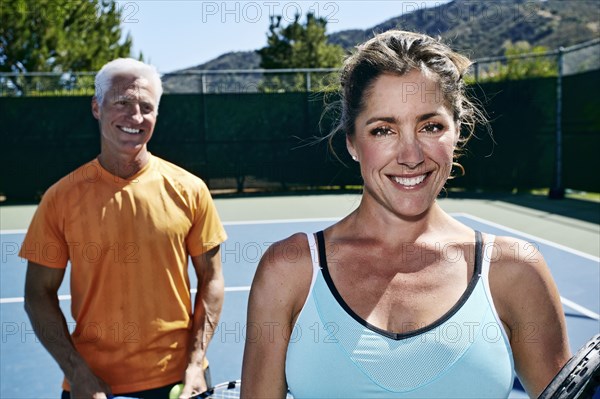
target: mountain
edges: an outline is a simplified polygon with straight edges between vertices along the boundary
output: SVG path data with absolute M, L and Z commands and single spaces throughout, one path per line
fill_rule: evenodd
M 165 93 L 196 93 L 208 90 L 210 92 L 218 92 L 220 87 L 224 91 L 238 90 L 241 84 L 242 87 L 253 83 L 246 81 L 249 79 L 232 78 L 224 76 L 213 76 L 207 77 L 203 83 L 197 71 L 216 70 L 222 71 L 227 70 L 254 69 L 259 69 L 260 57 L 255 51 L 246 51 L 244 52 L 229 52 L 205 63 L 197 66 L 164 74 L 162 77 L 163 88 Z M 253 77 L 252 81 L 260 80 L 263 75 L 257 75 Z M 241 79 L 244 83 L 238 83 Z
M 341 46 L 348 50 L 376 34 L 394 28 L 417 31 L 434 36 L 439 36 L 454 49 L 467 55 L 473 59 L 500 55 L 504 53 L 503 45 L 507 42 L 527 41 L 533 46 L 541 45 L 553 50 L 561 46 L 565 47 L 600 37 L 600 7 L 596 0 L 501 0 L 491 1 L 455 0 L 445 4 L 429 8 L 421 8 L 390 19 L 366 30 L 355 29 L 331 33 L 328 37 L 330 42 Z M 205 70 L 242 69 L 259 69 L 260 58 L 255 51 L 227 53 L 203 64 L 174 73 Z M 166 76 L 167 83 L 171 78 Z
M 434 36 L 440 36 L 456 50 L 467 54 L 472 58 L 478 58 L 502 55 L 504 42 L 528 41 L 532 46 L 544 46 L 550 49 L 577 44 L 600 36 L 600 8 L 596 0 L 506 0 L 490 1 L 456 0 L 449 3 L 431 8 L 424 8 L 390 19 L 368 30 L 369 35 L 395 28 L 418 31 Z M 345 48 L 353 43 L 347 42 Z
M 243 51 L 239 52 L 229 52 L 205 63 L 191 68 L 185 69 L 182 71 L 195 70 L 216 70 L 239 69 L 255 69 L 259 68 L 260 61 L 260 57 L 255 51 Z

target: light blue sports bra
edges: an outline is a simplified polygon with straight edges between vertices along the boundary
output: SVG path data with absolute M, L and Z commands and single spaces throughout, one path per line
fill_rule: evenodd
M 452 309 L 431 325 L 406 334 L 391 333 L 371 325 L 353 312 L 339 294 L 328 272 L 323 234 L 319 231 L 316 244 L 314 234 L 307 234 L 313 260 L 313 273 L 310 291 L 290 337 L 286 362 L 286 376 L 289 389 L 296 399 L 309 398 L 462 398 L 507 398 L 512 388 L 514 377 L 514 363 L 509 341 L 493 304 L 488 281 L 490 258 L 494 237 L 489 235 L 484 248 L 480 233 L 476 231 L 475 272 L 465 292 Z

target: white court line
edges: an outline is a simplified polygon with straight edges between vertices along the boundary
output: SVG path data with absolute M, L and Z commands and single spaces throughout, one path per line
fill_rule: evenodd
M 276 219 L 262 220 L 240 221 L 236 221 L 222 222 L 223 225 L 252 225 L 254 224 L 258 225 L 267 224 L 276 224 L 299 223 L 324 222 L 336 222 L 341 220 L 341 216 L 340 218 L 316 218 L 300 219 L 302 218 L 294 219 Z
M 464 217 L 480 223 L 506 231 L 509 233 L 522 236 L 533 241 L 539 242 L 596 262 L 600 262 L 600 258 L 565 246 L 509 227 L 466 213 L 451 213 L 452 216 Z M 340 218 L 313 218 L 311 219 L 280 219 L 266 220 L 244 221 L 237 221 L 223 222 L 223 225 L 281 224 L 290 223 L 317 222 L 334 222 L 340 220 Z M 587 308 L 561 296 L 561 302 L 566 306 L 594 320 L 600 320 L 600 315 Z M 23 302 L 23 298 L 0 298 L 0 304 L 7 303 L 14 303 Z M 250 287 L 227 287 L 224 291 L 229 292 L 249 291 Z M 1 230 L 0 234 L 14 234 L 25 233 L 26 229 L 22 230 Z M 59 300 L 70 300 L 70 295 L 59 296 Z M 190 292 L 194 293 L 197 291 L 193 288 Z
M 556 248 L 585 258 L 600 263 L 600 257 L 595 256 L 533 235 L 493 222 L 487 220 L 467 213 L 458 212 L 456 213 L 450 213 L 451 216 L 464 217 L 480 223 L 486 224 L 492 227 L 502 229 L 510 233 L 518 235 Z M 262 220 L 234 221 L 222 222 L 223 226 L 248 225 L 278 224 L 297 223 L 326 222 L 337 222 L 343 218 L 333 217 L 324 218 L 294 219 L 268 219 Z M 17 229 L 13 230 L 0 230 L 0 235 L 5 234 L 25 234 L 28 229 Z
M 0 304 L 18 303 L 22 303 L 24 302 L 24 298 L 22 297 L 16 297 L 12 298 L 0 298 Z
M 600 320 L 600 314 L 596 313 L 591 310 L 584 307 L 576 303 L 561 296 L 560 298 L 563 305 L 564 305 L 578 312 L 583 315 L 595 320 L 598 321 Z
M 260 220 L 238 221 L 226 221 L 221 223 L 225 226 L 232 225 L 252 225 L 275 224 L 300 223 L 323 222 L 336 222 L 342 219 L 341 217 L 337 218 L 333 218 L 329 217 L 328 218 L 322 217 L 324 218 L 292 219 L 272 219 Z M 25 234 L 27 231 L 27 229 L 15 229 L 13 230 L 0 230 L 0 235 L 7 234 Z
M 562 303 L 566 306 L 580 313 L 585 316 L 595 320 L 600 320 L 600 315 L 568 299 L 561 296 L 560 298 Z M 24 303 L 24 297 L 14 297 L 12 298 L 0 298 L 0 304 L 19 303 Z M 245 292 L 250 291 L 251 286 L 240 286 L 236 287 L 225 287 L 225 292 Z M 59 295 L 58 297 L 59 301 L 66 301 L 71 300 L 71 295 Z M 189 291 L 193 294 L 197 293 L 197 289 L 192 289 Z
M 541 238 L 512 228 L 471 215 L 472 214 L 457 212 L 459 213 L 450 213 L 451 216 L 463 217 L 497 228 L 502 229 L 512 234 L 519 235 L 528 239 L 539 242 L 576 255 L 600 263 L 600 258 L 590 254 Z M 223 225 L 230 225 L 273 224 L 313 222 L 335 222 L 340 220 L 342 218 L 313 218 L 311 219 L 281 219 L 265 220 L 243 221 L 237 221 L 223 222 Z
M 489 225 L 489 226 L 502 229 L 512 234 L 519 235 L 528 239 L 554 247 L 563 251 L 568 252 L 595 262 L 600 262 L 600 257 L 595 256 L 548 240 L 526 233 L 520 231 L 512 228 L 471 215 L 467 213 L 453 213 L 450 215 L 455 216 L 468 218 L 474 221 Z
M 11 298 L 0 298 L 0 304 L 19 303 L 24 303 L 24 297 L 13 297 Z M 225 287 L 225 292 L 243 292 L 250 291 L 250 286 L 240 286 L 236 287 Z M 71 295 L 59 295 L 58 297 L 59 301 L 66 301 L 71 300 Z M 192 289 L 189 291 L 193 294 L 197 293 L 197 289 Z
M 572 309 L 577 311 L 583 315 L 589 318 L 596 320 L 600 320 L 600 315 L 576 303 L 561 296 L 560 298 L 562 303 L 566 306 Z M 15 297 L 13 298 L 0 298 L 0 304 L 19 303 L 24 303 L 24 297 Z M 250 286 L 241 286 L 237 287 L 226 287 L 224 292 L 245 292 L 250 291 Z M 61 301 L 66 301 L 71 300 L 71 295 L 59 295 L 58 298 Z M 198 291 L 195 289 L 190 289 L 192 295 Z
M 225 292 L 239 292 L 250 291 L 251 286 L 239 286 L 235 287 L 225 287 Z M 189 291 L 193 294 L 197 292 L 197 289 L 194 288 Z
M 0 230 L 0 234 L 25 234 L 27 231 L 27 229 L 15 229 L 11 230 Z
M 600 258 L 594 256 L 565 246 L 530 234 L 524 233 L 518 230 L 496 223 L 465 213 L 452 213 L 453 216 L 463 217 L 493 227 L 506 231 L 509 233 L 522 236 L 532 241 L 535 241 L 558 249 L 596 262 L 600 262 Z M 560 298 L 562 304 L 576 311 L 585 316 L 597 321 L 600 320 L 600 315 L 593 311 L 566 298 L 561 296 Z

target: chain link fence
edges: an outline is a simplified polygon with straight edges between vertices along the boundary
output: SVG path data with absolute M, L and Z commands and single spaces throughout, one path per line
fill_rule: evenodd
M 491 57 L 475 60 L 472 70 L 472 75 L 467 79 L 473 82 L 479 82 L 500 81 L 512 79 L 524 79 L 542 77 L 551 77 L 568 76 L 600 69 L 600 39 L 595 39 L 583 43 L 565 48 L 556 49 L 552 51 L 538 52 L 508 56 Z
M 277 93 L 327 91 L 335 88 L 335 82 L 337 69 L 307 69 L 265 70 L 257 69 L 255 70 L 221 70 L 217 71 L 203 70 L 192 70 L 163 74 L 162 79 L 164 94 L 230 94 L 253 93 Z M 72 72 L 62 73 L 40 72 L 23 74 L 11 73 L 0 73 L 0 96 L 19 97 L 69 96 L 94 95 L 94 72 Z
M 266 70 L 257 69 L 253 70 L 187 70 L 164 74 L 162 77 L 165 94 L 204 94 L 249 93 L 313 92 L 334 90 L 337 84 L 336 75 L 337 69 L 306 69 Z M 557 49 L 552 51 L 486 58 L 475 60 L 471 74 L 466 78 L 470 83 L 546 77 L 567 76 L 600 69 L 600 38 L 569 47 Z M 0 73 L 0 96 L 47 96 L 94 95 L 94 72 L 78 72 L 50 73 L 33 72 L 25 74 L 9 73 Z
M 273 186 L 287 191 L 299 187 L 359 187 L 362 182 L 355 163 L 347 159 L 344 138 L 339 136 L 333 144 L 347 167 L 340 166 L 324 141 L 316 139 L 331 131 L 337 120 L 336 110 L 325 107 L 337 98 L 331 89 L 336 89 L 337 69 L 297 69 L 293 70 L 191 71 L 163 75 L 165 94 L 161 101 L 161 113 L 151 145 L 152 151 L 202 177 L 212 189 L 243 191 L 251 189 L 268 190 Z M 493 138 L 483 132 L 470 142 L 468 154 L 459 160 L 467 171 L 466 175 L 449 183 L 450 187 L 459 189 L 508 190 L 552 187 L 552 194 L 561 197 L 565 188 L 600 192 L 595 165 L 600 138 L 599 100 L 594 90 L 600 82 L 600 39 L 545 53 L 478 59 L 468 77 L 472 93 L 490 115 Z M 0 184 L 0 195 L 14 201 L 36 199 L 54 181 L 96 155 L 99 143 L 97 123 L 89 112 L 89 100 L 94 90 L 94 73 L 32 73 L 27 75 L 0 74 L 0 118 L 3 128 L 0 134 L 0 167 L 4 172 Z M 33 108 L 36 118 L 27 118 Z
M 336 69 L 323 69 L 265 70 L 231 70 L 209 71 L 185 71 L 162 75 L 164 93 L 173 94 L 215 94 L 238 93 L 271 93 L 294 92 L 309 92 L 327 90 L 335 86 L 335 75 Z

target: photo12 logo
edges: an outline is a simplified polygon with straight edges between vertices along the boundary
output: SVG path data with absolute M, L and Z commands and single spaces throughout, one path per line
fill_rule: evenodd
M 339 11 L 339 5 L 335 2 L 288 2 L 266 1 L 262 2 L 246 1 L 203 1 L 201 19 L 202 23 L 218 21 L 222 23 L 238 23 L 242 22 L 249 23 L 268 23 L 271 17 L 276 16 L 280 16 L 283 22 L 289 23 L 294 21 L 297 16 L 305 15 L 310 13 L 317 18 L 323 18 L 329 23 L 337 23 L 339 19 L 335 18 Z
M 103 2 L 80 2 L 74 1 L 70 2 L 66 2 L 60 7 L 56 4 L 44 2 L 27 1 L 15 2 L 10 6 L 3 4 L 9 2 L 2 2 L 0 9 L 2 14 L 8 18 L 15 18 L 17 17 L 46 22 L 60 23 L 64 23 L 69 12 L 77 13 L 77 22 L 82 24 L 87 23 L 92 24 L 97 21 L 100 16 L 112 10 L 116 11 L 120 18 L 120 23 L 127 24 L 139 23 L 140 4 L 138 1 L 124 0 L 125 1 Z

